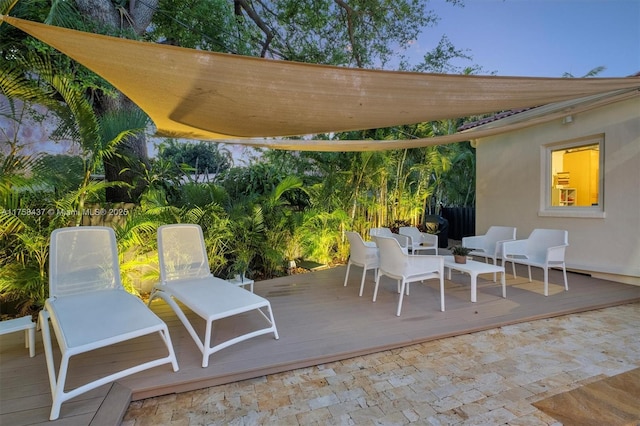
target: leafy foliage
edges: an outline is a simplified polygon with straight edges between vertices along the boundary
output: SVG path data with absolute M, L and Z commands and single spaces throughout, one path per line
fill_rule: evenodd
M 199 175 L 203 175 L 207 180 L 209 174 L 215 175 L 224 171 L 230 168 L 232 162 L 231 155 L 228 150 L 221 150 L 218 145 L 212 142 L 187 143 L 181 143 L 174 139 L 167 139 L 158 145 L 158 156 L 159 160 L 168 163 L 169 171 L 175 174 L 183 173 L 188 179 L 195 180 L 199 180 Z

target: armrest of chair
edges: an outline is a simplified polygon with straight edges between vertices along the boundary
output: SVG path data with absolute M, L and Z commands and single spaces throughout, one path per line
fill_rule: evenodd
M 462 240 L 462 246 L 464 247 L 476 249 L 483 249 L 484 247 L 484 243 L 485 237 L 483 236 L 469 236 L 467 237 L 463 237 Z
M 438 244 L 438 237 L 436 234 L 432 234 L 423 232 L 421 232 L 421 243 L 428 243 L 426 244 L 437 246 Z
M 508 239 L 506 240 L 501 240 L 496 242 L 494 254 L 497 258 L 503 256 L 503 247 L 504 243 L 516 241 L 513 239 Z
M 556 246 L 547 248 L 547 262 L 563 262 L 564 260 L 566 247 L 569 245 L 562 245 L 560 246 Z
M 502 243 L 503 251 L 503 256 L 506 258 L 510 256 L 518 256 L 516 255 L 524 256 L 527 254 L 526 251 L 527 239 L 523 240 L 519 240 L 507 241 Z

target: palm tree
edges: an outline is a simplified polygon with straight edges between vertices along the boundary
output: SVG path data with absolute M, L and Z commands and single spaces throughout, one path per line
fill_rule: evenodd
M 584 75 L 579 78 L 588 78 L 595 77 L 600 74 L 606 70 L 606 67 L 602 66 L 597 66 L 589 71 Z M 562 76 L 564 78 L 576 78 L 574 75 L 568 72 L 564 72 Z

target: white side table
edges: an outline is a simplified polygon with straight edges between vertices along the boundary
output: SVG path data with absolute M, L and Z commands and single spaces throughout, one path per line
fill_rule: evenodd
M 250 290 L 253 294 L 254 290 L 254 280 L 250 279 L 246 277 L 240 277 L 240 275 L 235 275 L 234 278 L 227 280 L 229 282 L 236 285 L 244 288 L 244 287 L 248 285 L 250 286 Z
M 32 320 L 31 316 L 24 316 L 24 317 L 7 320 L 0 322 L 0 335 L 16 332 L 24 330 L 25 334 L 25 347 L 29 349 L 30 358 L 35 356 L 35 333 L 36 325 Z

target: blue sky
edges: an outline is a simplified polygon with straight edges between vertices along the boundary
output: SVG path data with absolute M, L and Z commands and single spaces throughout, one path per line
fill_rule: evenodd
M 420 57 L 435 46 L 444 33 L 458 49 L 462 49 L 473 57 L 473 63 L 482 66 L 484 73 L 495 71 L 497 75 L 561 77 L 566 71 L 579 78 L 598 65 L 607 67 L 598 77 L 623 77 L 640 72 L 640 0 L 465 0 L 465 7 L 455 7 L 442 0 L 432 0 L 427 4 L 441 18 L 437 26 L 426 30 L 409 52 Z

